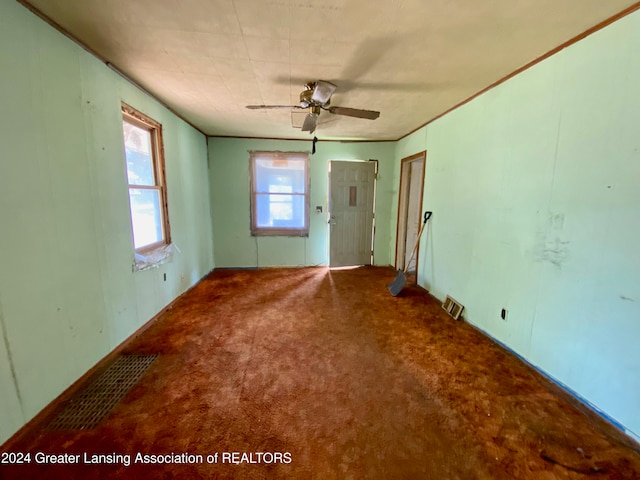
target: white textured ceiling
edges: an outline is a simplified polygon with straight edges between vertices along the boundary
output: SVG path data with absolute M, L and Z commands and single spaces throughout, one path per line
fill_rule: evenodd
M 290 110 L 247 110 L 246 104 L 296 104 L 304 83 L 319 79 L 331 81 L 339 86 L 332 98 L 332 105 L 378 110 L 381 118 L 373 121 L 322 113 L 316 135 L 321 139 L 358 139 L 379 140 L 399 138 L 547 52 L 636 3 L 628 0 L 211 0 L 24 0 L 150 92 L 206 134 L 274 138 L 309 138 L 309 134 L 293 128 Z

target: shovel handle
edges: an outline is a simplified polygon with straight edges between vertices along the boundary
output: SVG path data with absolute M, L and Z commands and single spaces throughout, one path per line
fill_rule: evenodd
M 407 262 L 403 271 L 406 275 L 410 264 L 418 248 L 421 236 L 424 229 L 428 220 L 432 217 L 432 211 L 425 211 L 423 219 L 423 223 L 420 229 L 412 252 L 408 262 Z

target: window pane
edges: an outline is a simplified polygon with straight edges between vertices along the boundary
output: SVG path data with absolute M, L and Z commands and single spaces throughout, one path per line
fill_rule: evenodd
M 305 169 L 306 159 L 293 159 L 283 160 L 258 158 L 255 160 L 256 192 L 262 192 L 285 191 L 295 193 L 304 193 L 306 180 Z M 274 190 L 274 188 L 286 188 L 286 190 Z
M 144 129 L 123 121 L 123 129 L 125 145 L 125 154 L 127 167 L 128 183 L 131 185 L 141 185 L 150 186 L 155 185 L 151 138 L 151 132 Z
M 252 219 L 251 230 L 253 235 L 300 235 L 308 233 L 308 155 L 303 153 L 283 152 L 257 152 L 251 154 L 252 194 Z
M 269 185 L 268 188 L 268 192 L 273 193 L 292 193 L 293 188 L 289 185 Z
M 134 245 L 136 249 L 164 240 L 163 239 L 160 199 L 160 191 L 153 189 L 139 189 L 129 188 L 132 221 L 134 238 Z
M 306 227 L 304 210 L 305 200 L 304 195 L 257 194 L 256 222 L 259 228 L 271 227 L 276 228 L 287 228 L 302 229 Z

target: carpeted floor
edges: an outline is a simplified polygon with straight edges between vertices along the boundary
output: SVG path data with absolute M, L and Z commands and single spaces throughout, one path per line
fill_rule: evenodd
M 392 297 L 385 286 L 396 276 L 391 268 L 366 267 L 332 271 L 322 268 L 216 271 L 183 297 L 148 330 L 126 347 L 125 354 L 160 354 L 133 389 L 95 429 L 80 431 L 48 431 L 41 427 L 13 450 L 31 454 L 30 465 L 0 465 L 0 478 L 51 479 L 152 479 L 278 478 L 315 479 L 527 479 L 640 478 L 640 454 L 608 425 L 576 408 L 547 381 L 465 323 L 450 319 L 436 300 L 417 287 L 407 287 L 399 297 Z M 44 464 L 43 454 L 76 454 L 79 464 Z

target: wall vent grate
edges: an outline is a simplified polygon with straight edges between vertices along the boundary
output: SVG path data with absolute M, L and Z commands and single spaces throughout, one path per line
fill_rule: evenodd
M 93 382 L 74 396 L 48 426 L 49 430 L 82 430 L 94 428 L 105 418 L 142 376 L 157 357 L 157 355 L 122 355 Z
M 442 307 L 450 316 L 456 320 L 458 320 L 464 308 L 461 304 L 451 297 L 448 294 L 445 300 L 442 305 Z

